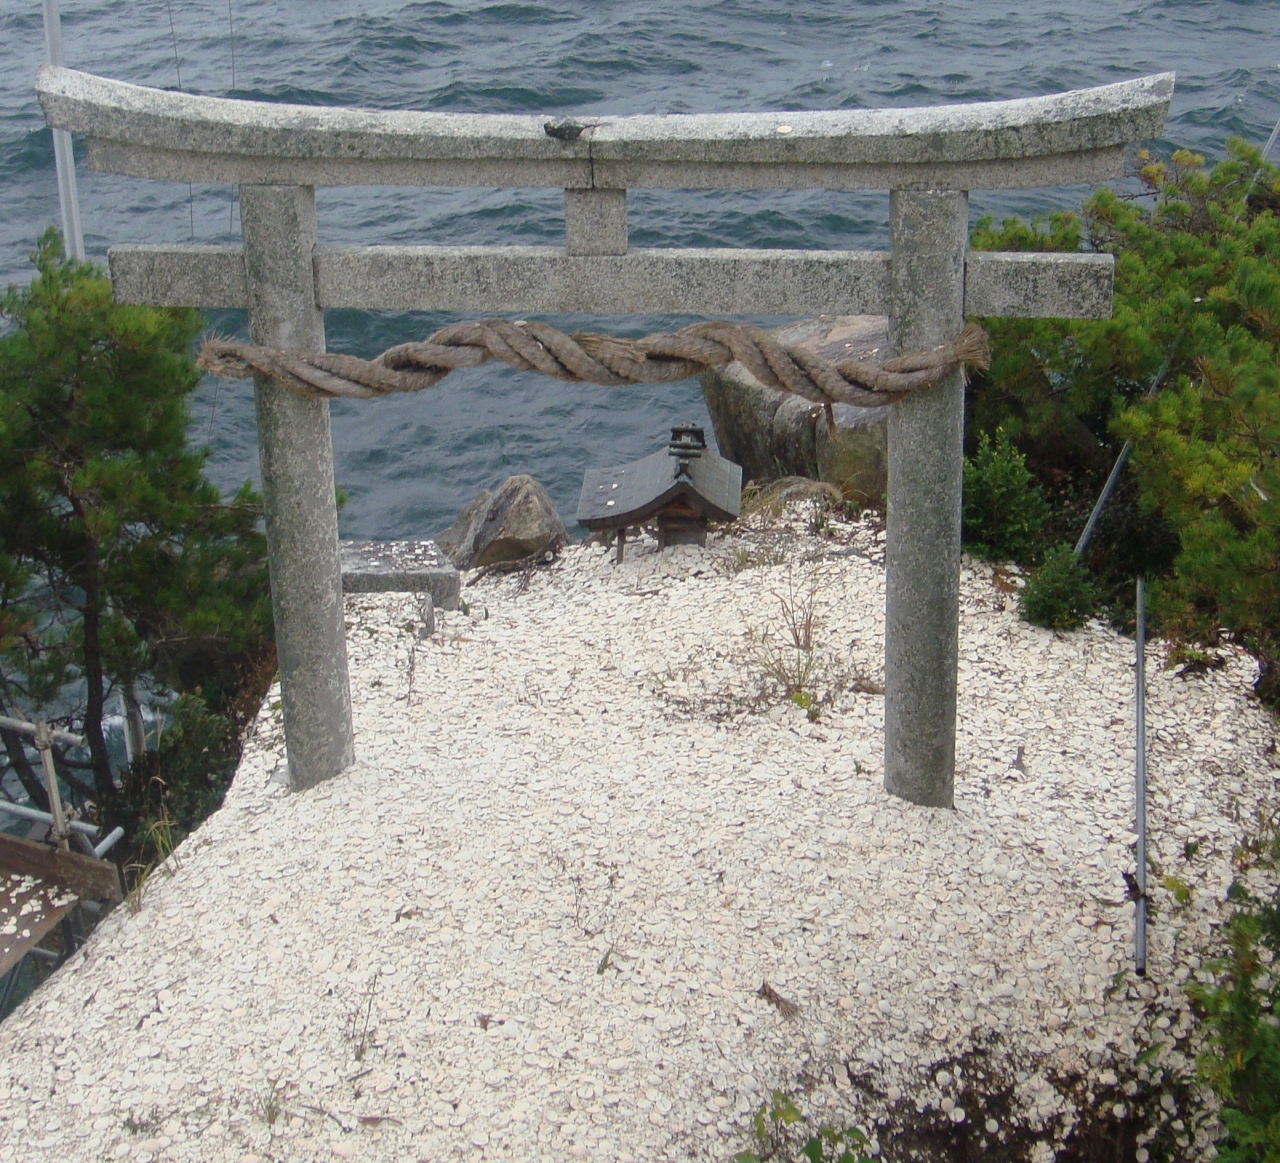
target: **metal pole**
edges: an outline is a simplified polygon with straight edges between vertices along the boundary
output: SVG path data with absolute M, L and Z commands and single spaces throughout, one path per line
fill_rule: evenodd
M 117 825 L 93 850 L 93 855 L 99 859 L 103 858 L 106 854 L 125 835 L 123 827 Z
M 23 819 L 52 825 L 54 821 L 51 814 L 23 805 L 15 804 L 4 800 L 0 800 L 0 811 Z M 68 823 L 68 829 L 94 839 L 98 837 L 100 830 L 97 826 L 77 820 L 73 820 Z
M 43 718 L 37 720 L 34 744 L 40 754 L 44 771 L 52 819 L 52 831 L 55 842 L 63 849 L 69 849 L 68 837 L 69 833 L 60 794 L 52 753 L 52 744 L 49 730 Z
M 64 244 L 67 256 L 82 262 L 85 256 L 71 137 L 67 130 L 53 129 L 53 138 Z M 62 67 L 63 63 L 60 17 L 57 0 L 43 0 L 44 26 L 48 61 L 51 65 Z
M 1280 120 L 1278 120 L 1261 152 L 1261 157 L 1263 161 L 1267 160 L 1273 147 L 1278 139 L 1280 139 Z
M 5 976 L 3 988 L 0 992 L 0 1018 L 7 1016 L 8 1011 L 25 958 L 18 961 Z
M 5 716 L 0 716 L 0 729 L 10 730 L 34 738 L 37 728 L 35 724 Z M 56 729 L 47 732 L 52 741 L 69 745 L 73 747 L 84 747 L 86 742 L 84 737 Z
M 1099 519 L 1118 481 L 1124 466 L 1132 450 L 1132 440 L 1126 440 L 1085 526 L 1073 550 L 1075 556 L 1079 558 L 1091 539 Z M 1154 398 L 1171 365 L 1174 354 L 1185 330 L 1184 327 L 1179 333 L 1161 366 L 1149 385 L 1144 398 L 1148 400 Z
M 1079 558 L 1091 539 L 1100 516 L 1117 483 L 1125 463 L 1132 450 L 1132 441 L 1126 441 L 1097 500 L 1084 529 L 1074 548 L 1074 555 Z
M 1136 585 L 1136 704 L 1135 808 L 1137 840 L 1136 863 L 1137 898 L 1135 902 L 1135 971 L 1138 976 L 1146 976 L 1147 948 L 1147 895 L 1146 822 L 1146 771 L 1145 762 L 1146 740 L 1145 707 L 1145 595 L 1144 578 L 1138 577 Z

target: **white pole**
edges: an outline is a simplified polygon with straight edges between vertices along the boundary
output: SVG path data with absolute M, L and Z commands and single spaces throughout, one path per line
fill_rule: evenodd
M 85 257 L 71 138 L 67 130 L 53 129 L 53 138 L 64 244 L 68 256 L 82 262 Z M 48 61 L 51 65 L 62 67 L 63 63 L 60 17 L 57 0 L 43 0 L 44 24 Z

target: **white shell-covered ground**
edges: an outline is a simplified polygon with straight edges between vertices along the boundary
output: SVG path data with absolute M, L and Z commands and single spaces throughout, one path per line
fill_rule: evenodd
M 0 1029 L 0 1160 L 625 1160 L 728 1159 L 751 1144 L 750 1117 L 774 1088 L 792 1096 L 809 1119 L 841 1124 L 910 1118 L 992 1148 L 1032 1129 L 1026 1156 L 1047 1158 L 1081 1111 L 1122 1100 L 1137 1049 L 1184 1028 L 1178 983 L 1195 969 L 1228 880 L 1231 847 L 1275 789 L 1274 720 L 1250 698 L 1253 661 L 1227 649 L 1222 670 L 1180 678 L 1149 652 L 1151 854 L 1164 871 L 1194 879 L 1197 894 L 1182 911 L 1158 897 L 1147 983 L 1116 976 L 1131 964 L 1132 914 L 1121 873 L 1132 869 L 1133 643 L 1098 624 L 1061 636 L 1018 622 L 1007 577 L 967 562 L 962 583 L 960 728 L 956 810 L 916 809 L 881 788 L 883 572 L 876 526 L 833 523 L 816 535 L 793 509 L 772 530 L 663 554 L 634 542 L 620 568 L 601 547 L 576 547 L 532 578 L 490 577 L 463 591 L 470 613 L 437 613 L 437 633 L 423 639 L 413 598 L 392 594 L 348 599 L 349 641 L 359 762 L 318 789 L 286 796 L 275 781 L 284 754 L 275 695 L 269 698 L 225 806 L 182 846 L 174 875 L 153 878 L 138 913 L 117 909 L 83 950 Z M 800 664 L 819 717 L 780 697 L 772 678 Z M 797 658 L 782 619 L 813 601 L 813 654 Z M 759 995 L 764 982 L 799 1013 Z

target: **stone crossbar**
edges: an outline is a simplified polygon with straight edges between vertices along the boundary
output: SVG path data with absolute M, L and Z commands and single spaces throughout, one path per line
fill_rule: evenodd
M 610 117 L 589 118 L 574 139 L 549 135 L 544 118 L 534 116 L 361 110 L 250 102 L 155 90 L 54 66 L 41 66 L 36 87 L 48 125 L 86 136 L 90 168 L 151 179 L 250 184 L 339 185 L 357 184 L 624 189 L 657 188 L 998 189 L 1100 181 L 1121 174 L 1126 144 L 1158 135 L 1171 98 L 1172 73 L 1049 96 L 987 103 L 908 109 Z
M 575 257 L 556 247 L 321 247 L 313 254 L 316 305 L 321 308 L 522 313 L 746 315 L 889 314 L 889 252 L 731 249 L 637 249 L 620 256 Z M 964 313 L 973 316 L 1105 318 L 1111 311 L 1113 257 L 1103 254 L 970 253 L 965 258 Z M 233 246 L 138 246 L 116 246 L 108 252 L 116 300 L 125 303 L 243 309 L 250 302 L 243 250 Z

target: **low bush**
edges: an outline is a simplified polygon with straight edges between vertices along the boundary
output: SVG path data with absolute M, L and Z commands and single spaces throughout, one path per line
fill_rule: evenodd
M 1201 1075 L 1220 1098 L 1223 1134 L 1218 1144 L 1218 1159 L 1224 1163 L 1277 1163 L 1280 1156 L 1280 832 L 1274 818 L 1258 837 L 1242 846 L 1236 856 L 1237 876 L 1229 892 L 1231 912 L 1224 928 L 1225 952 L 1207 965 L 1213 980 L 1192 987 L 1191 993 L 1208 1043 L 1198 1062 Z
M 978 446 L 978 434 L 1002 431 L 1026 454 L 1030 471 L 1054 494 L 1049 536 L 1073 542 L 1123 441 L 1133 441 L 1132 466 L 1086 556 L 1100 602 L 1125 602 L 1135 574 L 1150 578 L 1153 618 L 1165 634 L 1211 642 L 1224 632 L 1268 661 L 1280 651 L 1280 171 L 1243 141 L 1231 140 L 1224 159 L 1209 167 L 1200 156 L 1177 150 L 1167 163 L 1142 157 L 1140 197 L 1099 189 L 1086 201 L 1081 214 L 1056 214 L 1029 224 L 1012 218 L 997 229 L 986 219 L 972 232 L 974 249 L 1107 252 L 1116 257 L 1113 317 L 1094 321 L 992 319 L 986 322 L 994 350 L 990 371 L 975 378 L 969 394 L 970 448 Z
M 988 560 L 1032 564 L 1038 555 L 1049 515 L 1049 505 L 1044 493 L 1027 467 L 1026 460 L 1003 428 L 997 428 L 994 442 L 986 432 L 980 434 L 977 449 L 964 463 L 963 514 L 963 539 L 966 550 L 974 556 Z
M 1096 590 L 1088 572 L 1069 546 L 1062 546 L 1049 552 L 1040 566 L 1029 577 L 1019 596 L 1019 613 L 1027 622 L 1055 630 L 1073 629 L 1083 624 L 1094 610 Z

